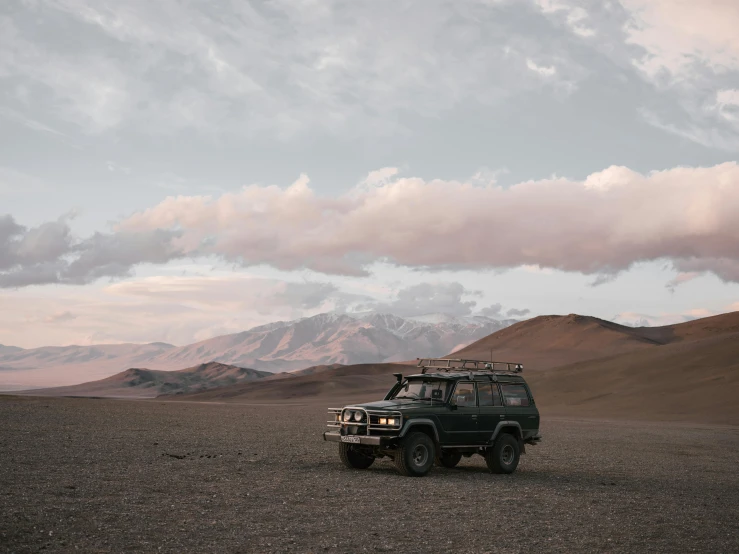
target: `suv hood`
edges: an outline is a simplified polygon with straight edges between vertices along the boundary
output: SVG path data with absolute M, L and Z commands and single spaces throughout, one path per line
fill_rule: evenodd
M 403 410 L 423 408 L 432 406 L 431 402 L 423 400 L 403 399 L 392 399 L 359 404 L 351 404 L 354 406 L 371 410 L 386 410 L 390 411 L 395 410 Z M 441 401 L 434 401 L 433 406 L 440 406 L 444 403 Z

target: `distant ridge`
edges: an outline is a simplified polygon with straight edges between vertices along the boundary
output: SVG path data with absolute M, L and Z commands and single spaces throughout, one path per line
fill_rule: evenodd
M 209 362 L 178 371 L 167 371 L 138 368 L 130 368 L 122 372 L 102 380 L 64 387 L 59 387 L 28 391 L 27 393 L 36 396 L 62 396 L 128 398 L 153 398 L 158 396 L 190 393 L 262 379 L 271 373 L 214 362 Z
M 0 355 L 23 351 L 24 349 L 19 347 L 11 346 L 0 344 Z

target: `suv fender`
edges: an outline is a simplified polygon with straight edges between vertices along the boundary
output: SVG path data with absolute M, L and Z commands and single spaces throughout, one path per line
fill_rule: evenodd
M 514 432 L 512 433 L 521 444 L 523 443 L 523 435 L 521 427 L 519 423 L 515 421 L 509 420 L 505 420 L 498 423 L 490 440 L 490 443 L 494 442 L 498 435 L 502 432 L 504 428 L 512 428 Z
M 422 419 L 413 419 L 406 422 L 403 427 L 399 435 L 400 438 L 404 437 L 412 428 L 419 426 L 432 427 L 434 434 L 434 438 L 437 443 L 440 442 L 439 438 L 439 434 L 436 425 L 434 421 L 430 419 L 420 418 Z

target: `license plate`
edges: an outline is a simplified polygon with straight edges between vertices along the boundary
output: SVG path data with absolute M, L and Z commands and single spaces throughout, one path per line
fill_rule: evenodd
M 358 436 L 341 436 L 341 442 L 354 443 L 360 443 L 360 437 Z

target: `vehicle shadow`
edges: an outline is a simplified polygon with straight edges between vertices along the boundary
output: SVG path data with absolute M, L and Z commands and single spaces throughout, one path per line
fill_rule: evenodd
M 512 474 L 492 474 L 483 463 L 479 465 L 465 465 L 452 468 L 435 467 L 421 479 L 432 481 L 442 481 L 450 483 L 460 482 L 491 483 L 506 483 L 551 488 L 572 487 L 578 489 L 596 489 L 603 490 L 607 488 L 640 486 L 647 482 L 663 482 L 664 479 L 645 476 L 627 476 L 622 473 L 616 474 L 607 472 L 560 470 L 520 467 Z M 336 471 L 345 471 L 349 473 L 359 471 L 367 477 L 373 475 L 383 479 L 408 479 L 397 472 L 391 461 L 383 460 L 377 462 L 368 470 L 354 470 L 335 464 Z M 328 464 L 323 464 L 323 470 L 327 469 Z

